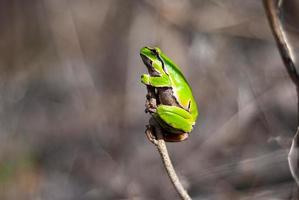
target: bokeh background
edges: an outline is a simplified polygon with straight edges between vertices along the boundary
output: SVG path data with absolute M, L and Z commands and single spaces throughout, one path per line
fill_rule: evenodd
M 146 69 L 139 56 L 139 49 L 144 46 L 158 46 L 181 67 L 192 87 L 200 112 L 198 123 L 187 141 L 179 143 L 168 143 L 169 152 L 179 176 L 193 199 L 229 199 L 256 200 L 291 199 L 296 195 L 294 182 L 288 169 L 287 155 L 291 139 L 296 129 L 296 92 L 283 65 L 269 28 L 261 0 L 222 0 L 25 0 L 0 0 L 0 200 L 49 200 L 149 199 L 179 199 L 166 174 L 156 149 L 145 137 L 144 132 L 149 116 L 144 111 L 146 89 L 140 82 L 140 76 Z M 284 14 L 284 23 L 294 37 L 298 31 L 295 20 L 298 13 L 296 0 L 283 4 Z

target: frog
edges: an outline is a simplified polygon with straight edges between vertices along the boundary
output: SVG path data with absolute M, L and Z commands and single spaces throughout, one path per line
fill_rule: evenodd
M 140 51 L 140 55 L 143 62 L 147 68 L 149 73 L 141 75 L 141 82 L 148 87 L 153 88 L 157 97 L 155 106 L 151 106 L 147 110 L 152 116 L 155 121 L 159 124 L 163 131 L 164 140 L 168 142 L 180 142 L 185 140 L 189 137 L 189 133 L 192 131 L 198 116 L 198 111 L 197 104 L 190 86 L 182 72 L 179 66 L 175 64 L 172 60 L 163 53 L 159 47 L 143 47 Z

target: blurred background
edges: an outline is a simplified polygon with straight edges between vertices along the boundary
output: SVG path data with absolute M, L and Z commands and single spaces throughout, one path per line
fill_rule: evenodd
M 144 46 L 158 46 L 181 67 L 193 89 L 200 113 L 196 127 L 187 141 L 179 143 L 168 143 L 169 152 L 179 176 L 193 199 L 243 199 L 291 199 L 294 195 L 295 185 L 288 168 L 287 157 L 290 141 L 296 130 L 296 92 L 283 65 L 269 28 L 261 1 L 223 0 L 29 0 L 0 0 L 0 196 L 0 200 L 87 200 L 110 199 L 179 199 L 166 174 L 156 149 L 146 138 L 144 132 L 149 117 L 144 111 L 146 89 L 140 82 L 140 76 L 146 69 L 139 56 L 139 49 Z M 290 34 L 296 39 L 298 7 L 295 0 L 283 5 L 284 22 Z M 296 51 L 296 40 L 293 44 Z

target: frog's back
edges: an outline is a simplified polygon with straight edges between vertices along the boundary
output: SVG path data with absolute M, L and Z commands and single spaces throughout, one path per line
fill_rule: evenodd
M 188 110 L 196 116 L 197 116 L 197 106 L 194 98 L 192 92 L 192 90 L 186 79 L 178 66 L 169 59 L 166 55 L 162 54 L 161 53 L 161 58 L 163 59 L 165 66 L 167 74 L 168 73 L 173 85 L 174 85 L 173 90 L 175 96 L 180 96 L 179 100 L 178 98 L 177 100 L 180 105 L 185 109 Z

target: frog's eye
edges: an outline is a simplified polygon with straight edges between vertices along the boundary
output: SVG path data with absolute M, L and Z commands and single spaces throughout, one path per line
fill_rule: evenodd
M 161 50 L 160 49 L 156 47 L 157 48 L 154 48 L 157 54 L 161 54 Z
M 161 51 L 160 50 L 159 48 L 154 48 L 153 47 L 152 52 L 155 56 L 159 56 Z
M 158 55 L 158 51 L 154 48 L 153 50 L 152 48 L 152 52 L 154 55 Z

